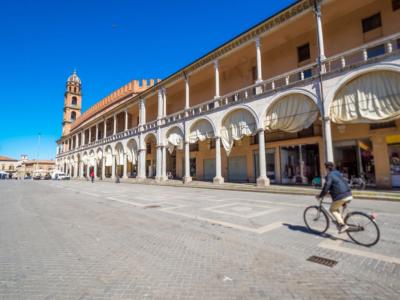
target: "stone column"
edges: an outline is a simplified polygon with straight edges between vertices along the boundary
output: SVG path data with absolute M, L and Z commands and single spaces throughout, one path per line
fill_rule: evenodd
M 103 120 L 104 125 L 104 129 L 103 138 L 107 137 L 107 119 L 104 118 L 104 122 Z
M 138 170 L 137 179 L 141 180 L 146 179 L 146 172 L 145 168 L 146 162 L 146 147 L 144 142 L 144 138 L 143 134 L 140 134 L 139 136 L 138 163 L 137 161 L 138 166 Z
M 186 75 L 185 80 L 185 109 L 189 109 L 190 105 L 190 92 L 189 81 L 189 77 L 190 76 Z
M 325 153 L 326 161 L 334 162 L 333 147 L 332 137 L 331 128 L 331 122 L 329 118 L 330 117 L 325 117 L 324 120 L 324 125 L 325 129 L 324 131 L 325 137 L 324 135 Z
M 124 130 L 127 131 L 128 129 L 128 120 L 129 118 L 128 109 L 125 109 L 125 120 L 124 118 L 125 123 Z
M 166 88 L 164 88 L 162 89 L 163 101 L 163 116 L 164 118 L 167 114 L 167 93 Z
M 162 180 L 166 180 L 168 179 L 166 173 L 167 172 L 166 167 L 166 146 L 162 146 Z
M 97 122 L 96 127 L 96 132 L 95 141 L 98 141 L 99 129 L 99 125 Z
M 143 126 L 146 122 L 146 100 L 144 99 L 140 99 L 139 104 L 139 126 Z
M 112 172 L 111 177 L 113 180 L 116 176 L 116 163 L 115 159 L 116 161 L 115 155 L 112 155 Z
M 81 144 L 82 146 L 85 145 L 85 130 L 83 130 L 81 134 L 81 141 L 82 139 Z
M 257 67 L 256 65 L 257 71 L 257 76 L 256 83 L 261 82 L 262 80 L 262 66 L 261 49 L 261 44 L 260 39 L 258 36 L 255 41 L 256 47 L 256 59 Z
M 217 60 L 214 61 L 215 80 L 215 98 L 219 98 L 220 96 L 220 88 L 219 71 L 219 61 Z
M 128 178 L 127 171 L 127 154 L 124 154 L 123 156 L 124 160 L 123 165 L 123 178 L 126 179 Z
M 105 174 L 106 162 L 106 158 L 105 158 L 103 153 L 102 164 L 102 179 L 103 181 L 106 177 Z
M 325 53 L 324 42 L 323 30 L 322 26 L 321 13 L 321 3 L 317 1 L 315 1 L 314 10 L 316 20 L 316 24 L 317 38 L 319 54 L 321 61 L 325 59 L 326 59 Z
M 224 179 L 221 174 L 221 139 L 220 137 L 216 137 L 215 139 L 215 143 L 216 161 L 216 175 L 213 180 L 213 183 L 216 184 L 220 184 L 224 183 Z
M 92 132 L 91 127 L 89 127 L 88 138 L 88 144 L 92 143 L 91 142 L 91 130 Z
M 94 177 L 97 178 L 97 159 L 95 159 L 94 162 Z
M 157 145 L 156 154 L 156 178 L 155 176 L 156 181 L 161 181 L 162 179 L 162 150 L 160 145 Z
M 260 130 L 258 133 L 259 143 L 259 166 L 260 174 L 258 178 L 257 179 L 257 186 L 268 186 L 270 183 L 268 176 L 267 178 L 266 169 L 266 162 L 265 145 L 265 141 L 264 130 Z
M 190 175 L 190 146 L 189 141 L 185 141 L 184 148 L 184 156 L 185 164 L 184 169 L 185 167 L 184 179 L 184 183 L 188 183 L 192 181 L 192 177 Z
M 80 176 L 83 180 L 84 176 L 84 164 L 82 160 L 80 163 Z
M 157 105 L 158 111 L 157 118 L 158 120 L 162 118 L 163 114 L 164 105 L 163 104 L 163 93 L 162 88 L 159 88 L 158 93 L 158 107 Z
M 113 134 L 114 136 L 117 132 L 117 116 L 118 115 L 114 114 L 113 119 Z

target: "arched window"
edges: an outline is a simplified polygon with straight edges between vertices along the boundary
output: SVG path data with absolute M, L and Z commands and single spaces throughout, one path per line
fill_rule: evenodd
M 72 111 L 74 112 L 71 112 L 71 121 L 75 121 L 76 119 L 76 112 Z
M 77 104 L 77 97 L 75 96 L 73 96 L 71 101 L 71 105 L 74 106 L 78 105 Z

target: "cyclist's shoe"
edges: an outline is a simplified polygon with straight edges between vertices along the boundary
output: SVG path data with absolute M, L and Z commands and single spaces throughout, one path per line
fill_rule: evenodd
M 346 232 L 349 228 L 349 226 L 347 225 L 342 225 L 339 230 L 339 234 Z

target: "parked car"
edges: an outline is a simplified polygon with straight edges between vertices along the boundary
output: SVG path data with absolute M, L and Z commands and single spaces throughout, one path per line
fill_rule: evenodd
M 57 180 L 70 180 L 70 176 L 64 173 L 59 173 L 57 177 Z
M 52 178 L 50 174 L 48 173 L 42 178 L 45 180 L 51 180 Z
M 33 178 L 30 176 L 25 176 L 24 179 L 29 180 Z
M 41 176 L 39 175 L 35 175 L 34 177 L 33 175 L 33 180 L 40 180 L 41 178 Z

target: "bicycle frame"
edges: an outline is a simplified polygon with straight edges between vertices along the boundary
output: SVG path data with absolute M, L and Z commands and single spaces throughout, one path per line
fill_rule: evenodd
M 325 203 L 325 204 L 329 204 L 329 202 L 325 202 L 321 199 L 320 201 L 319 199 L 319 212 L 316 219 L 320 217 L 320 211 L 323 210 L 326 214 L 330 220 L 330 221 L 336 225 L 338 225 L 336 218 L 331 214 L 329 210 L 328 210 L 322 205 Z M 348 212 L 347 203 L 343 204 L 343 209 L 341 213 L 343 218 L 345 216 Z

